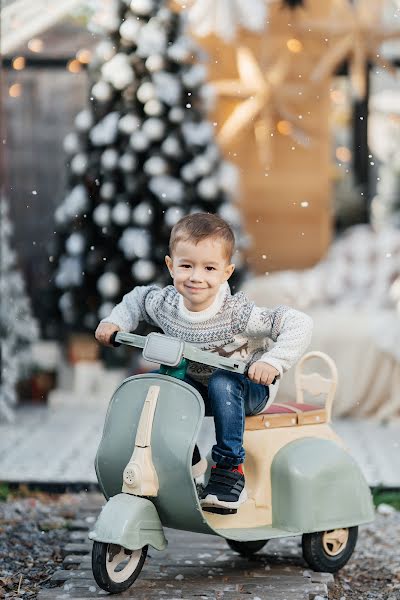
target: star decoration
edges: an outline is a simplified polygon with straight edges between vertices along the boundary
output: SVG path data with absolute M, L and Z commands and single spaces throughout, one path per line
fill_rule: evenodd
M 299 23 L 298 26 L 303 32 L 319 34 L 333 44 L 324 54 L 311 75 L 311 80 L 318 82 L 334 73 L 338 66 L 346 60 L 349 60 L 349 71 L 352 87 L 357 98 L 361 99 L 366 96 L 367 86 L 367 71 L 369 62 L 377 64 L 387 71 L 394 73 L 395 69 L 391 64 L 383 59 L 380 54 L 380 47 L 386 41 L 400 37 L 400 30 L 389 29 L 382 24 L 382 17 L 384 0 L 359 0 L 352 5 L 346 0 L 333 0 L 332 7 L 332 13 L 327 20 L 319 20 Z
M 218 96 L 241 100 L 228 117 L 218 134 L 218 140 L 222 147 L 228 147 L 239 133 L 253 127 L 261 162 L 267 165 L 270 161 L 270 144 L 275 124 L 281 119 L 285 133 L 291 135 L 295 140 L 304 145 L 309 144 L 309 138 L 295 124 L 296 117 L 287 109 L 288 102 L 294 98 L 300 87 L 285 83 L 290 67 L 291 58 L 289 54 L 284 54 L 264 73 L 250 49 L 246 47 L 238 47 L 237 52 L 237 67 L 239 79 L 219 80 L 212 82 Z

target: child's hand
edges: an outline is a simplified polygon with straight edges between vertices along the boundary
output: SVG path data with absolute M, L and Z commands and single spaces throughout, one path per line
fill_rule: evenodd
M 113 346 L 110 342 L 110 338 L 113 333 L 121 330 L 118 326 L 112 323 L 100 323 L 97 328 L 95 334 L 95 338 L 102 344 L 106 346 Z
M 272 383 L 276 376 L 280 374 L 276 368 L 269 364 L 265 362 L 261 361 L 257 361 L 251 365 L 248 371 L 248 378 L 254 382 L 260 384 L 264 385 L 268 385 Z

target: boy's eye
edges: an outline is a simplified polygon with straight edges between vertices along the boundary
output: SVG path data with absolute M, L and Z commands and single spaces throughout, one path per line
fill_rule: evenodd
M 206 269 L 212 271 L 210 270 L 215 270 L 215 268 L 210 266 L 207 266 Z
M 182 264 L 184 265 L 181 265 L 181 267 L 186 268 L 190 268 L 190 265 L 186 264 Z

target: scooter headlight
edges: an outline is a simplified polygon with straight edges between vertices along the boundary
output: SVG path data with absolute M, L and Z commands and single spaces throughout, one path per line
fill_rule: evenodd
M 168 366 L 175 367 L 179 365 L 183 356 L 184 346 L 184 341 L 158 333 L 150 333 L 147 337 L 142 353 L 144 358 L 149 361 L 159 363 Z

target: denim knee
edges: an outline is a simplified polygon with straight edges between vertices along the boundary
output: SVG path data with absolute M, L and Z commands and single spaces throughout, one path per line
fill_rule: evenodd
M 239 390 L 243 388 L 242 381 L 240 374 L 234 373 L 221 369 L 216 369 L 211 376 L 208 383 L 208 388 L 209 394 L 215 395 L 217 398 L 220 393 L 226 392 L 228 389 L 232 390 L 232 386 L 238 386 Z

